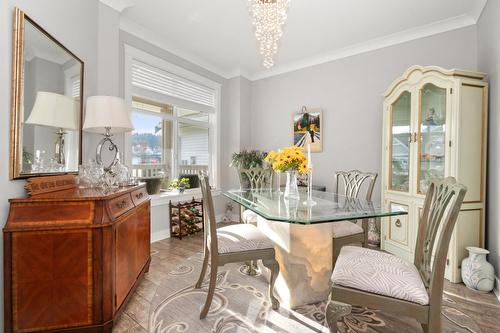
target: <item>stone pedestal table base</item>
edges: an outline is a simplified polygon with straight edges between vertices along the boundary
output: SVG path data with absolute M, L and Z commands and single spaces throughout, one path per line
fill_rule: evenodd
M 298 306 L 328 300 L 329 289 L 332 270 L 332 223 L 309 225 L 301 225 L 275 221 L 269 221 L 259 216 L 257 223 L 258 228 L 264 232 L 275 244 L 277 260 L 280 266 L 280 273 L 276 283 L 276 292 L 282 305 L 288 308 L 293 308 Z

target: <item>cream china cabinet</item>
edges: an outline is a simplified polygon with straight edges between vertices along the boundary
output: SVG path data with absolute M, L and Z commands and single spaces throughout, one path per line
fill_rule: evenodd
M 485 192 L 486 178 L 487 92 L 488 86 L 484 79 L 486 74 L 459 70 L 447 70 L 437 67 L 413 66 L 391 85 L 385 94 L 384 109 L 382 184 L 382 199 L 386 204 L 402 207 L 408 211 L 409 215 L 386 218 L 381 223 L 381 248 L 408 260 L 413 261 L 419 218 L 427 188 L 431 179 L 452 176 L 467 186 L 468 190 L 450 244 L 445 277 L 452 282 L 461 282 L 460 266 L 462 259 L 467 256 L 466 246 L 484 246 Z

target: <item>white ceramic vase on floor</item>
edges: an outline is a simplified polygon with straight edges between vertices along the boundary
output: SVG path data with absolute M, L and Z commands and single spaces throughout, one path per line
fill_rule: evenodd
M 494 284 L 494 268 L 490 263 L 486 261 L 486 255 L 490 253 L 488 250 L 476 247 L 468 247 L 466 248 L 469 252 L 469 257 L 462 260 L 462 269 L 461 271 L 462 279 L 466 286 L 474 290 L 485 293 L 493 290 Z

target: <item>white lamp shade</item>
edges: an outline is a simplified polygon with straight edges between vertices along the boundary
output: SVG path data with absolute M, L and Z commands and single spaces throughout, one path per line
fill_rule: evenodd
M 93 96 L 88 98 L 86 103 L 85 118 L 83 129 L 88 132 L 102 133 L 106 133 L 106 128 L 110 128 L 110 133 L 120 133 L 132 131 L 133 127 L 130 118 L 130 114 L 125 102 L 122 98 L 111 96 Z
M 65 129 L 68 130 L 79 130 L 79 104 L 74 98 L 55 93 L 39 91 L 37 94 L 33 108 L 28 118 L 25 122 L 27 124 L 39 125 Z

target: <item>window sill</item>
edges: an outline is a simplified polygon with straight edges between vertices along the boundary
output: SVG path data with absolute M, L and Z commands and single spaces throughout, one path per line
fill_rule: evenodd
M 198 199 L 202 198 L 201 189 L 197 189 L 185 190 L 182 194 L 173 191 L 171 192 L 163 192 L 156 194 L 150 196 L 151 200 L 151 206 L 153 207 L 155 206 L 168 205 L 171 200 L 174 203 L 184 201 L 192 200 L 192 198 Z M 221 194 L 221 190 L 212 189 L 212 196 L 217 196 Z

